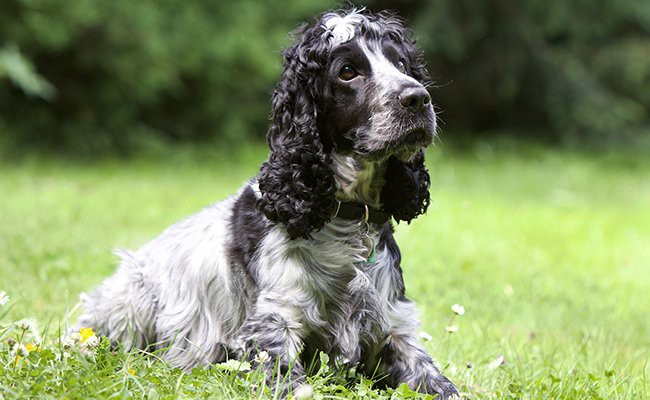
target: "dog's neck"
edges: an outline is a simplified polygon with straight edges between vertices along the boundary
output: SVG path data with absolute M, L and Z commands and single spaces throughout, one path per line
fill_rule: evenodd
M 342 155 L 332 151 L 331 157 L 333 162 L 333 171 L 337 187 L 336 198 L 338 201 L 362 203 L 374 208 L 378 208 L 381 206 L 380 197 L 381 190 L 384 184 L 385 163 L 374 162 L 363 160 L 353 155 Z

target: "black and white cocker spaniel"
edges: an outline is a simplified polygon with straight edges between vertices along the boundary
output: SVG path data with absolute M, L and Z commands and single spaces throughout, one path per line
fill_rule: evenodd
M 92 328 L 127 348 L 160 348 L 169 362 L 184 369 L 219 362 L 227 358 L 251 358 L 263 350 L 276 359 L 276 372 L 289 373 L 294 385 L 303 381 L 307 365 L 317 351 L 327 352 L 336 365 L 350 365 L 393 386 L 405 381 L 411 388 L 450 399 L 458 394 L 454 385 L 441 374 L 418 341 L 418 315 L 415 305 L 406 298 L 398 247 L 394 239 L 391 221 L 410 221 L 426 211 L 429 204 L 429 176 L 424 165 L 424 148 L 433 142 L 437 121 L 427 88 L 427 72 L 408 30 L 393 16 L 354 10 L 322 14 L 315 23 L 298 29 L 296 44 L 286 50 L 284 70 L 272 99 L 272 122 L 267 136 L 270 154 L 257 176 L 244 185 L 237 195 L 215 204 L 174 225 L 136 252 L 120 251 L 121 262 L 116 273 L 83 298 L 85 312 L 78 325 Z

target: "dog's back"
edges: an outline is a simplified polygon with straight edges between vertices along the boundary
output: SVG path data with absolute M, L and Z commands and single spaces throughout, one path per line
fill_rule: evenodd
M 78 323 L 80 327 L 92 327 L 101 335 L 108 337 L 114 343 L 119 343 L 125 348 L 155 349 L 166 348 L 165 357 L 174 361 L 174 365 L 187 369 L 199 363 L 209 363 L 223 360 L 226 355 L 224 345 L 233 341 L 233 334 L 242 324 L 244 315 L 243 308 L 244 301 L 242 288 L 233 287 L 232 271 L 226 253 L 226 239 L 234 197 L 215 204 L 188 218 L 175 224 L 136 252 L 124 251 L 115 252 L 122 258 L 117 271 L 92 292 L 81 296 L 86 313 L 81 316 Z

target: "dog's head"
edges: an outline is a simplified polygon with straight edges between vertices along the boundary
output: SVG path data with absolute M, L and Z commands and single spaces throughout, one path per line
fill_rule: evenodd
M 423 148 L 432 142 L 436 129 L 436 118 L 429 94 L 425 88 L 428 78 L 420 53 L 399 19 L 389 15 L 351 11 L 325 14 L 312 24 L 299 28 L 297 43 L 285 51 L 285 68 L 273 98 L 272 124 L 267 135 L 271 153 L 268 161 L 263 164 L 259 178 L 261 209 L 269 219 L 286 225 L 290 238 L 307 237 L 330 219 L 336 210 L 337 199 L 371 202 L 392 214 L 395 219 L 409 221 L 425 211 L 429 202 L 429 177 L 424 166 Z M 353 164 L 347 167 L 367 172 L 341 177 L 341 160 Z M 346 186 L 365 189 L 345 190 Z M 350 179 L 364 182 L 345 182 Z

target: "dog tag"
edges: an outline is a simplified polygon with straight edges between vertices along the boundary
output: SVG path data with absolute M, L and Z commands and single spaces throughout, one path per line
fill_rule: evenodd
M 368 257 L 367 259 L 367 263 L 373 264 L 376 263 L 376 258 L 375 243 L 373 239 L 371 238 L 370 237 L 371 245 L 370 252 Z

